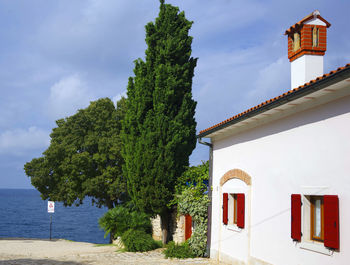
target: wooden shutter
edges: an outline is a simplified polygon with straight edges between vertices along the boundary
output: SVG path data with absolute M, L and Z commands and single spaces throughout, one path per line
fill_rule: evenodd
M 244 228 L 245 218 L 245 194 L 241 193 L 237 194 L 237 226 L 241 228 Z
M 226 226 L 228 222 L 228 193 L 223 193 L 223 222 Z
M 301 195 L 299 194 L 292 194 L 291 197 L 291 237 L 293 240 L 300 241 L 301 239 Z
M 192 217 L 189 215 L 185 215 L 185 240 L 189 239 L 191 237 L 192 233 Z
M 339 200 L 337 195 L 325 195 L 324 198 L 324 246 L 330 248 L 335 249 L 339 249 Z

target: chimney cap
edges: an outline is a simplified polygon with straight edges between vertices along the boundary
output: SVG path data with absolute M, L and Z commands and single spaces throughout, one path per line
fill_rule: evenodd
M 332 25 L 322 17 L 321 16 L 319 11 L 317 10 L 316 10 L 312 12 L 312 13 L 308 15 L 298 22 L 290 27 L 290 28 L 286 30 L 284 35 L 288 35 L 293 33 L 301 27 L 302 27 L 303 24 L 312 19 L 317 18 L 324 22 L 328 28 Z
M 318 18 L 316 17 L 321 15 L 320 14 L 319 10 L 314 10 L 316 11 L 312 11 L 314 12 L 312 13 L 314 18 Z

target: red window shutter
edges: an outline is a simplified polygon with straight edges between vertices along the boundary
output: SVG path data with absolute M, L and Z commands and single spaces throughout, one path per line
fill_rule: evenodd
M 292 194 L 291 197 L 291 238 L 294 240 L 300 241 L 301 239 L 301 195 L 299 194 Z
M 227 225 L 228 221 L 228 193 L 223 193 L 223 223 Z
M 245 194 L 241 193 L 237 194 L 237 226 L 241 228 L 244 228 L 245 218 Z
M 339 249 L 339 200 L 337 195 L 324 195 L 324 246 L 330 248 L 335 249 Z
M 192 217 L 189 215 L 185 215 L 185 240 L 189 239 L 191 237 L 192 233 Z

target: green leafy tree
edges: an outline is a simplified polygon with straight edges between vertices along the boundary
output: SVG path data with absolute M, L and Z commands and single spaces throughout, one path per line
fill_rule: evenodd
M 192 80 L 197 59 L 191 57 L 191 51 L 192 37 L 188 35 L 192 22 L 186 19 L 184 12 L 179 12 L 178 8 L 168 4 L 161 0 L 159 15 L 154 22 L 146 24 L 146 42 L 148 46 L 146 51 L 145 61 L 139 59 L 135 61 L 134 78 L 129 78 L 127 93 L 128 97 L 126 114 L 123 124 L 122 140 L 124 144 L 122 153 L 125 160 L 124 170 L 128 183 L 128 191 L 133 201 L 139 210 L 153 215 L 160 214 L 164 244 L 169 238 L 170 210 L 167 206 L 174 196 L 174 187 L 176 182 L 188 165 L 188 159 L 196 144 L 196 137 L 195 133 L 196 123 L 194 118 L 196 103 L 192 98 Z
M 197 196 L 201 197 L 207 190 L 208 189 L 209 173 L 209 161 L 204 162 L 203 160 L 201 165 L 194 166 L 188 167 L 186 171 L 178 178 L 175 188 L 175 193 L 177 196 L 175 196 L 174 200 L 170 203 L 171 205 L 176 204 L 178 203 L 178 195 L 181 195 L 184 190 L 190 187 L 192 187 L 195 192 L 196 190 Z
M 110 209 L 125 199 L 126 193 L 126 181 L 122 173 L 122 167 L 124 161 L 121 155 L 121 141 L 120 137 L 121 123 L 126 111 L 126 99 L 122 98 L 118 103 L 116 109 L 112 101 L 106 97 L 93 102 L 86 108 L 67 118 L 56 121 L 57 127 L 52 130 L 50 145 L 40 158 L 36 158 L 25 164 L 24 169 L 32 184 L 41 194 L 42 199 L 47 199 L 63 202 L 65 206 L 78 205 L 82 204 L 85 197 L 91 197 L 93 203 L 99 207 L 105 206 Z

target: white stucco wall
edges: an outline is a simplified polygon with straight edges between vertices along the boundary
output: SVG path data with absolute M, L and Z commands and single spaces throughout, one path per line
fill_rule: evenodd
M 316 25 L 326 26 L 326 23 L 321 20 L 318 18 L 315 18 L 311 19 L 309 21 L 305 22 L 305 24 Z
M 297 88 L 301 85 L 303 85 L 311 80 L 323 75 L 324 73 L 323 64 L 324 66 L 323 59 L 324 56 L 318 55 L 304 55 L 291 62 L 291 89 Z
M 316 264 L 320 265 L 339 264 L 347 264 L 350 259 L 350 182 L 350 95 L 343 98 L 248 131 L 225 139 L 213 141 L 213 200 L 211 258 L 239 260 L 247 263 L 247 260 L 260 260 L 274 265 Z M 322 189 L 321 194 L 333 194 L 339 196 L 340 250 L 331 255 L 327 255 L 305 249 L 300 248 L 300 243 L 294 243 L 290 237 L 291 229 L 290 197 L 292 193 L 305 194 L 308 190 L 314 192 Z M 246 209 L 245 231 L 238 232 L 230 231 L 222 223 L 222 192 L 240 186 L 246 194 L 250 190 L 250 194 L 246 200 Z M 250 175 L 252 179 L 250 188 L 240 184 L 240 180 L 231 180 L 221 188 L 219 179 L 230 169 L 241 169 Z M 256 261 L 251 264 L 263 264 Z M 247 210 L 250 206 L 250 216 Z

